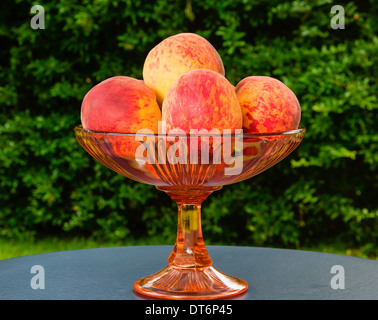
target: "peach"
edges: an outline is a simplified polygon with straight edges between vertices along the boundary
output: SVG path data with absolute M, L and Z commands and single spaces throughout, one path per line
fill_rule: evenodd
M 86 95 L 83 100 L 81 108 L 81 120 L 83 128 L 95 131 L 126 133 L 135 133 L 141 129 L 148 129 L 156 133 L 158 132 L 158 121 L 161 121 L 161 111 L 156 101 L 156 96 L 152 89 L 143 83 L 143 81 L 124 76 L 116 76 L 101 82 L 91 89 Z
M 188 133 L 193 129 L 199 130 L 204 129 L 208 130 L 217 129 L 222 133 L 224 129 L 241 129 L 242 125 L 242 112 L 234 88 L 223 75 L 214 71 L 203 69 L 197 69 L 183 75 L 174 83 L 167 93 L 162 106 L 162 120 L 166 122 L 167 132 L 174 129 L 180 129 Z
M 153 48 L 148 54 L 145 61 L 143 69 L 143 78 L 146 84 L 154 90 L 160 107 L 163 100 L 169 89 L 178 78 L 182 75 L 196 69 L 209 69 L 218 72 L 224 76 L 225 72 L 222 60 L 215 48 L 204 38 L 196 34 L 188 33 L 181 33 L 165 39 Z
M 257 133 L 280 132 L 297 129 L 301 118 L 301 110 L 300 105 L 296 96 L 287 86 L 277 79 L 265 76 L 249 76 L 240 81 L 237 85 L 235 90 L 239 101 L 243 116 L 243 131 L 246 133 Z
M 83 99 L 81 111 L 81 119 L 83 127 L 88 130 L 119 133 L 135 133 L 141 130 L 150 130 L 144 132 L 149 132 L 158 133 L 158 122 L 161 121 L 161 110 L 157 103 L 155 94 L 152 89 L 147 86 L 140 80 L 124 76 L 116 76 L 103 81 L 90 90 Z M 129 160 L 132 160 L 131 165 L 137 165 L 136 161 L 136 152 L 141 143 L 131 136 L 106 135 L 102 141 L 103 147 L 112 149 L 112 157 L 115 156 Z

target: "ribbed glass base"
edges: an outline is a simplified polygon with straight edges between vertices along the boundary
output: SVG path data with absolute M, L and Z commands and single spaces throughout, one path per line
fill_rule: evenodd
M 171 266 L 169 265 L 156 273 L 138 280 L 134 284 L 134 290 L 139 293 L 151 297 L 156 298 L 182 300 L 190 300 L 217 299 L 229 297 L 240 294 L 247 290 L 248 286 L 245 281 L 222 273 L 212 266 L 199 268 L 181 267 Z

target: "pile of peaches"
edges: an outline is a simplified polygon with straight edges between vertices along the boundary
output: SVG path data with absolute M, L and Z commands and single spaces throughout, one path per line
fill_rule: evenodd
M 301 118 L 301 109 L 298 100 L 293 92 L 279 80 L 265 76 L 248 76 L 234 86 L 227 80 L 222 59 L 214 47 L 203 37 L 190 33 L 182 33 L 167 38 L 154 47 L 147 55 L 143 69 L 143 80 L 125 76 L 116 76 L 105 80 L 93 87 L 84 97 L 81 108 L 81 121 L 84 129 L 103 132 L 134 133 L 146 128 L 158 134 L 159 121 L 165 121 L 166 130 L 181 129 L 188 133 L 193 129 L 210 131 L 215 128 L 223 132 L 223 129 L 243 129 L 243 133 L 258 133 L 279 132 L 297 129 Z

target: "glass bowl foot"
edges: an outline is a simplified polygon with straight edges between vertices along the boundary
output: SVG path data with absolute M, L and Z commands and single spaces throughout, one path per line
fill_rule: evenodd
M 225 298 L 240 294 L 246 291 L 248 287 L 247 283 L 243 280 L 224 274 L 212 266 L 198 268 L 184 267 L 180 267 L 168 265 L 168 266 L 154 274 L 138 280 L 134 283 L 134 290 L 138 293 L 154 298 L 182 300 L 193 300 L 216 299 Z

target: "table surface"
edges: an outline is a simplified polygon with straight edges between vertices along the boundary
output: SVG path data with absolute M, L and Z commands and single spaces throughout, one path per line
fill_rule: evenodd
M 0 260 L 0 300 L 46 299 L 51 300 L 81 300 L 85 299 L 96 300 L 141 300 L 145 298 L 133 292 L 133 283 L 140 278 L 158 271 L 167 265 L 167 259 L 174 246 L 131 246 L 88 249 L 54 252 Z M 251 247 L 217 246 L 206 246 L 216 268 L 225 273 L 245 280 L 250 285 L 247 292 L 233 298 L 249 300 L 281 299 L 286 300 L 310 300 L 329 299 L 336 300 L 363 299 L 378 300 L 378 261 L 341 255 L 294 250 Z M 44 289 L 32 289 L 37 285 L 44 285 Z M 43 276 L 44 282 L 35 281 Z M 40 266 L 35 271 L 32 266 Z

